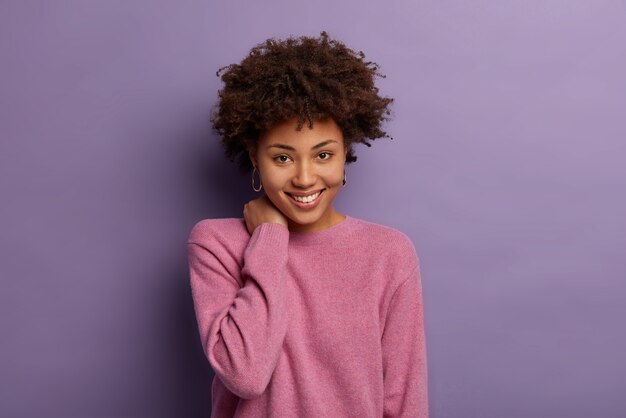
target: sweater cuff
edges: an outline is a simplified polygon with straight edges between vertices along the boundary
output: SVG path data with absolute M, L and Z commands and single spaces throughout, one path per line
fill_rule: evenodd
M 257 226 L 250 238 L 250 244 L 254 244 L 260 241 L 274 243 L 278 244 L 279 243 L 289 239 L 289 231 L 286 227 L 281 224 L 276 223 L 264 222 Z
M 281 264 L 286 264 L 288 256 L 289 230 L 284 226 L 279 223 L 263 223 L 256 227 L 251 236 L 244 254 L 245 263 L 249 266 L 256 267 L 275 269 Z

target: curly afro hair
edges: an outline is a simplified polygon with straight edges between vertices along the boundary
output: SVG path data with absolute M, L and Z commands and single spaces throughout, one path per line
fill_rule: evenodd
M 253 48 L 245 59 L 239 64 L 232 64 L 217 71 L 217 75 L 224 83 L 223 89 L 218 92 L 219 100 L 211 119 L 215 131 L 220 135 L 225 154 L 233 162 L 237 156 L 241 172 L 249 172 L 253 167 L 248 155 L 248 149 L 254 150 L 260 134 L 278 123 L 297 117 L 299 131 L 306 121 L 311 128 L 314 121 L 331 117 L 342 130 L 346 151 L 346 164 L 357 160 L 352 148 L 353 143 L 361 143 L 371 146 L 367 141 L 383 137 L 391 138 L 381 127 L 382 123 L 389 119 L 392 98 L 380 96 L 374 82 L 376 76 L 384 78 L 378 71 L 379 67 L 375 62 L 365 61 L 363 51 L 355 52 L 336 40 L 329 39 L 327 32 L 323 31 L 318 38 L 302 36 L 297 38 L 290 37 L 284 40 L 269 39 Z

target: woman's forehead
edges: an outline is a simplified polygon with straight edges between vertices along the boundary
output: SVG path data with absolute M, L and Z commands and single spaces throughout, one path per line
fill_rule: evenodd
M 310 151 L 317 151 L 325 149 L 333 149 L 345 146 L 345 144 L 341 138 L 332 138 L 325 136 L 314 137 L 312 136 L 306 136 L 304 137 L 290 137 L 287 139 L 282 139 L 278 138 L 274 139 L 268 137 L 263 141 L 259 141 L 258 148 L 260 151 L 271 152 L 281 151 L 288 152 L 300 152 L 307 153 Z

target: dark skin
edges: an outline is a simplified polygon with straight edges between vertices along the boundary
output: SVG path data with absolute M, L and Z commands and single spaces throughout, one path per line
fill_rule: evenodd
M 248 231 L 252 235 L 257 226 L 265 222 L 276 223 L 283 225 L 284 227 L 288 229 L 288 223 L 287 219 L 274 205 L 264 193 L 263 196 L 252 200 L 245 204 L 243 212 L 244 217 Z
M 281 225 L 288 229 L 288 220 L 280 210 L 270 200 L 265 193 L 260 197 L 252 200 L 245 204 L 244 205 L 243 214 L 248 232 L 252 235 L 257 226 L 265 222 L 282 224 Z M 257 167 L 256 150 L 254 147 L 248 149 L 249 157 L 252 162 L 254 167 Z

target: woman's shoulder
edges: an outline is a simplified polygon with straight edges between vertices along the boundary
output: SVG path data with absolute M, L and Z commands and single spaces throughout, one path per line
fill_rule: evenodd
M 369 238 L 370 244 L 377 241 L 380 245 L 396 247 L 406 247 L 414 250 L 414 246 L 410 237 L 404 232 L 394 227 L 368 220 L 357 218 L 352 218 L 355 220 L 360 232 L 357 236 Z
M 247 241 L 250 237 L 243 218 L 215 218 L 213 219 L 203 219 L 195 223 L 188 234 L 187 243 L 193 243 L 202 245 L 217 241 L 218 242 L 228 242 Z
M 394 227 L 368 220 L 354 218 L 358 231 L 353 237 L 355 241 L 361 243 L 369 250 L 380 254 L 384 254 L 404 260 L 413 260 L 417 261 L 417 253 L 413 242 L 409 235 L 402 231 Z

